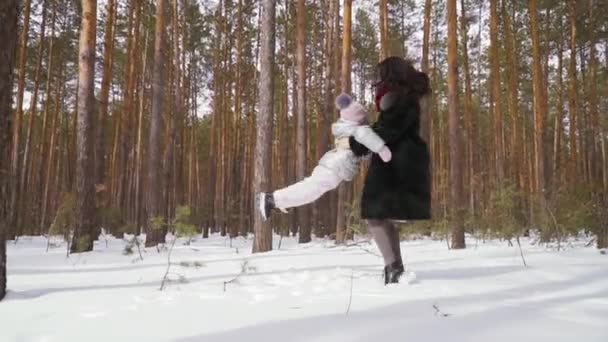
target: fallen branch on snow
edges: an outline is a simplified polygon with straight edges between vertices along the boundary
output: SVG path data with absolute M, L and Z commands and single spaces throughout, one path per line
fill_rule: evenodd
M 443 313 L 438 307 L 436 304 L 433 304 L 433 308 L 435 309 L 435 316 L 439 315 L 441 317 L 447 317 L 451 316 L 451 315 L 447 313 Z
M 516 240 L 519 247 L 520 252 L 523 263 L 526 268 L 528 267 L 526 262 L 524 256 L 520 241 L 519 236 L 517 236 Z
M 351 279 L 350 286 L 350 292 L 348 305 L 346 313 L 346 315 L 348 315 L 350 311 L 352 302 L 353 292 L 354 272 L 351 268 L 351 272 L 350 281 Z
M 358 247 L 362 245 L 367 245 L 371 244 L 371 240 L 369 239 L 365 240 L 362 240 L 357 242 L 344 244 L 336 244 L 333 246 L 329 246 L 328 248 L 347 247 Z
M 244 260 L 241 266 L 241 271 L 237 276 L 232 279 L 228 281 L 224 281 L 223 286 L 223 292 L 226 292 L 226 286 L 231 283 L 237 282 L 239 277 L 247 273 L 248 268 L 249 269 L 248 265 L 249 261 L 248 260 Z

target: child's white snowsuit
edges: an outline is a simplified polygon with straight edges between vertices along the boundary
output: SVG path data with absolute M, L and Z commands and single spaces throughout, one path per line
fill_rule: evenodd
M 276 208 L 284 209 L 304 205 L 315 201 L 326 192 L 336 188 L 342 181 L 350 181 L 358 172 L 361 158 L 355 156 L 351 149 L 345 148 L 335 148 L 324 154 L 310 176 L 294 184 L 282 189 L 278 190 L 273 193 Z M 355 140 L 364 145 L 371 151 L 377 153 L 384 147 L 385 143 L 372 129 L 367 123 L 361 123 L 341 118 L 332 125 L 332 133 L 337 140 L 353 136 Z

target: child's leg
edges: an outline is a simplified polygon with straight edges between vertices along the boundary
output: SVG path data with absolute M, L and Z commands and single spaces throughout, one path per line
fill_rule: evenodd
M 315 168 L 310 176 L 300 181 L 285 188 L 273 192 L 275 207 L 284 209 L 304 205 L 315 201 L 325 193 L 337 187 L 343 180 L 334 172 L 328 168 L 320 165 Z

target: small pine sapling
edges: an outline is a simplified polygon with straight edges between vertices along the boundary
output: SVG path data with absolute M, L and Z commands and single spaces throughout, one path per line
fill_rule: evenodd
M 50 246 L 50 240 L 52 235 L 62 235 L 67 243 L 68 242 L 67 250 L 68 250 L 67 254 L 69 257 L 70 243 L 70 238 L 74 229 L 75 221 L 76 198 L 73 193 L 65 193 L 62 197 L 61 204 L 58 209 L 52 224 L 49 227 L 47 234 L 47 253 Z
M 169 280 L 171 261 L 171 255 L 176 242 L 178 238 L 183 237 L 187 238 L 187 244 L 189 244 L 193 238 L 193 237 L 197 235 L 196 226 L 192 222 L 191 208 L 187 206 L 180 206 L 176 208 L 175 218 L 171 223 L 170 229 L 171 227 L 174 232 L 174 238 L 168 251 L 166 271 L 161 283 L 160 290 L 162 291 Z M 163 217 L 158 221 L 156 217 L 152 219 L 156 224 L 164 222 Z M 182 283 L 186 280 L 182 275 L 177 275 Z M 158 226 L 154 225 L 156 230 Z
M 250 266 L 248 260 L 244 260 L 241 265 L 241 270 L 239 274 L 238 274 L 232 279 L 228 281 L 224 281 L 223 286 L 224 284 L 223 291 L 226 292 L 227 286 L 229 284 L 234 283 L 238 283 L 238 281 L 241 276 L 246 274 L 255 272 L 258 269 L 254 266 Z

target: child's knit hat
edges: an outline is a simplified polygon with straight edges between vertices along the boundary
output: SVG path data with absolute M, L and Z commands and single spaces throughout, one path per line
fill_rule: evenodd
M 364 121 L 367 117 L 367 112 L 365 108 L 361 104 L 356 101 L 355 102 L 349 94 L 342 93 L 335 99 L 336 108 L 340 110 L 340 117 L 347 120 L 358 122 Z

